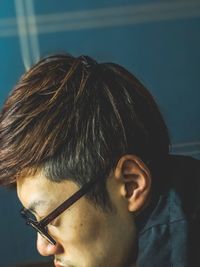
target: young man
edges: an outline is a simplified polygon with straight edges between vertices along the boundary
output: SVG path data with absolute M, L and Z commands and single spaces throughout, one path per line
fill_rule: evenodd
M 21 212 L 27 223 L 38 231 L 37 250 L 44 256 L 54 255 L 55 267 L 132 267 L 137 265 L 141 267 L 200 266 L 197 262 L 199 249 L 196 245 L 199 235 L 199 190 L 200 168 L 198 160 L 182 157 L 169 156 L 169 138 L 166 126 L 152 96 L 136 78 L 121 66 L 111 63 L 99 64 L 89 57 L 83 56 L 76 58 L 70 55 L 55 55 L 44 59 L 30 69 L 20 80 L 7 100 L 1 113 L 0 126 L 0 184 L 16 183 L 18 196 L 24 207 Z

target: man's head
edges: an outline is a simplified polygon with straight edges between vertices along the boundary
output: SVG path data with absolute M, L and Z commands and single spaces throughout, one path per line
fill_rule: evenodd
M 161 115 L 151 95 L 137 79 L 121 66 L 111 63 L 105 63 L 99 64 L 90 58 L 83 56 L 76 58 L 69 55 L 56 55 L 44 59 L 30 69 L 21 79 L 7 100 L 1 113 L 0 124 L 1 149 L 0 154 L 0 180 L 2 184 L 17 183 L 18 196 L 26 208 L 38 202 L 38 207 L 37 218 L 41 219 L 69 197 L 81 186 L 93 180 L 99 180 L 88 193 L 69 209 L 59 216 L 59 226 L 51 225 L 49 231 L 57 242 L 56 246 L 44 246 L 42 237 L 38 237 L 38 248 L 41 254 L 48 255 L 53 254 L 66 266 L 115 266 L 121 266 L 132 258 L 135 244 L 136 234 L 134 218 L 147 204 L 150 196 L 151 182 L 151 173 L 156 172 L 155 163 L 162 162 L 168 154 L 169 139 L 166 127 Z

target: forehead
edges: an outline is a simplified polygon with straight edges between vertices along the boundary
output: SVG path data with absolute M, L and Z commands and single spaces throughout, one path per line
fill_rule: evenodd
M 76 184 L 71 181 L 66 180 L 62 180 L 64 181 L 58 183 L 51 181 L 45 177 L 45 175 L 40 171 L 33 175 L 26 176 L 20 177 L 17 181 L 17 193 L 20 200 L 25 207 L 30 207 L 31 203 L 40 201 L 41 203 L 44 202 L 60 202 L 64 200 L 69 196 L 74 193 L 77 189 L 78 188 Z

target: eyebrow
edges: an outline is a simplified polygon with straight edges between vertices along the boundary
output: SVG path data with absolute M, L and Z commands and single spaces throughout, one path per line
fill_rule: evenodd
M 37 210 L 39 206 L 47 206 L 47 201 L 43 200 L 36 200 L 38 201 L 33 201 L 33 202 L 29 204 L 28 209 L 30 211 L 37 214 Z

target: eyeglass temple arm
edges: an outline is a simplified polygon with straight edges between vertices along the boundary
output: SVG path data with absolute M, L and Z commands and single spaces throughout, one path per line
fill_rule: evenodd
M 47 225 L 58 216 L 74 203 L 89 191 L 96 182 L 100 180 L 99 178 L 98 180 L 94 180 L 87 183 L 73 195 L 68 199 L 65 201 L 60 205 L 45 218 L 43 219 L 39 222 L 38 223 L 41 227 L 45 227 Z

